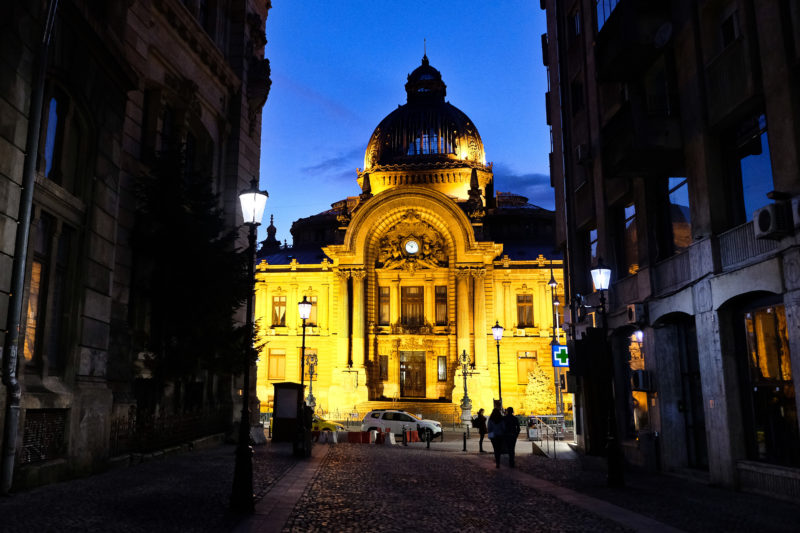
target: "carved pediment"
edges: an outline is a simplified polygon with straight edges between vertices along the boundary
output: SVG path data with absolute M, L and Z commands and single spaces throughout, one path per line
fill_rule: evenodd
M 447 266 L 448 262 L 444 240 L 440 233 L 429 224 L 423 221 L 415 210 L 408 210 L 400 221 L 386 232 L 379 240 L 376 267 L 387 269 L 401 269 L 413 272 L 417 269 L 437 268 Z

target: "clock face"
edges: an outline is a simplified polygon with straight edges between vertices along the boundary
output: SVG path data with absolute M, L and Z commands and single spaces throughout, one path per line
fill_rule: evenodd
M 407 253 L 412 254 L 416 254 L 419 250 L 419 245 L 417 241 L 412 239 L 409 240 L 405 242 L 405 249 Z

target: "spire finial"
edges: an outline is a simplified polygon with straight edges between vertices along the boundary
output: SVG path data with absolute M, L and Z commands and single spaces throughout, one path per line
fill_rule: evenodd
M 424 45 L 424 53 L 422 61 L 423 66 L 424 65 L 428 65 L 429 63 L 427 56 L 426 49 L 426 38 L 423 39 Z

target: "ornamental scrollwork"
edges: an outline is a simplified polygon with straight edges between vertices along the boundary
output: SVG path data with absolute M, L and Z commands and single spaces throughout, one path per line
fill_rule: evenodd
M 429 224 L 423 221 L 417 212 L 413 210 L 408 210 L 400 221 L 383 235 L 378 242 L 378 256 L 376 262 L 376 268 L 393 269 L 401 269 L 412 272 L 421 268 L 435 268 L 447 266 L 448 262 L 444 240 L 440 233 Z M 414 241 L 412 247 L 406 246 L 410 241 Z

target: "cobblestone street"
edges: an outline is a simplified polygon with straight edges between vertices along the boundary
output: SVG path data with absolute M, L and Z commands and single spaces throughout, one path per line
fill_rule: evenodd
M 50 485 L 0 500 L 0 531 L 109 531 L 132 532 L 175 531 L 363 531 L 392 532 L 417 527 L 439 531 L 750 531 L 781 532 L 798 531 L 799 506 L 751 494 L 737 493 L 676 477 L 641 473 L 628 469 L 626 489 L 607 489 L 603 459 L 578 457 L 560 442 L 557 460 L 532 454 L 531 443 L 520 439 L 517 445 L 517 469 L 509 469 L 505 457 L 501 469 L 495 469 L 492 453 L 478 454 L 476 438 L 469 439 L 465 454 L 460 434 L 448 432 L 445 442 L 390 446 L 354 444 L 316 445 L 311 460 L 295 462 L 288 444 L 272 444 L 256 447 L 255 468 L 256 514 L 245 518 L 228 513 L 235 447 L 228 445 L 169 456 L 154 456 L 145 462 L 88 478 Z

